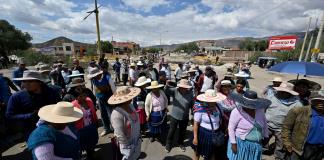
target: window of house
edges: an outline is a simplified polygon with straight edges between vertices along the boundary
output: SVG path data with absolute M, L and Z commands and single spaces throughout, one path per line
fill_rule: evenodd
M 67 46 L 65 47 L 66 51 L 71 51 L 71 46 Z

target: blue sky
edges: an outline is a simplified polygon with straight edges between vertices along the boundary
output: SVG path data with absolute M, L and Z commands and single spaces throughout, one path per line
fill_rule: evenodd
M 292 0 L 281 1 L 275 0 L 98 0 L 100 8 L 100 24 L 102 39 L 109 41 L 113 35 L 115 40 L 122 41 L 133 41 L 144 46 L 159 44 L 161 39 L 163 44 L 169 44 L 185 42 L 196 40 L 213 39 L 248 36 L 258 37 L 281 34 L 287 32 L 304 31 L 309 17 L 318 18 L 324 9 L 324 3 L 320 0 L 300 0 L 296 1 Z M 95 21 L 94 14 L 84 21 L 81 19 L 86 16 L 88 11 L 93 10 L 94 6 L 93 0 L 0 0 L 0 19 L 5 19 L 18 28 L 25 32 L 29 32 L 33 38 L 33 42 L 43 42 L 58 36 L 65 36 L 77 41 L 94 43 L 96 39 Z

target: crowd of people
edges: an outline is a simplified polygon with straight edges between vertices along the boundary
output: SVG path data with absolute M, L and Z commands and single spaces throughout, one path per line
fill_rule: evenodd
M 28 70 L 23 62 L 19 63 L 18 69 L 13 72 L 13 84 L 10 79 L 0 75 L 1 99 L 1 126 L 7 130 L 2 135 L 21 133 L 34 160 L 82 159 L 82 151 L 86 155 L 85 159 L 96 159 L 95 149 L 100 136 L 105 136 L 110 133 L 114 135 L 111 141 L 113 148 L 113 159 L 134 160 L 139 159 L 141 152 L 142 136 L 149 137 L 151 143 L 156 141 L 165 147 L 165 152 L 169 153 L 175 146 L 186 152 L 185 139 L 190 139 L 189 143 L 194 151 L 193 159 L 250 160 L 261 160 L 263 153 L 273 150 L 275 159 L 282 160 L 321 160 L 324 156 L 324 91 L 318 83 L 305 79 L 286 81 L 279 77 L 275 77 L 262 93 L 258 94 L 250 89 L 249 80 L 251 76 L 249 62 L 238 63 L 227 69 L 227 73 L 221 78 L 211 66 L 206 66 L 203 72 L 198 65 L 185 64 L 179 63 L 173 74 L 170 64 L 162 57 L 158 65 L 141 57 L 137 62 L 124 57 L 120 63 L 118 57 L 111 65 L 114 74 L 109 73 L 109 62 L 102 60 L 98 64 L 94 61 L 89 62 L 89 67 L 85 71 L 76 58 L 71 68 L 59 61 L 51 67 L 43 63 L 39 63 L 35 66 L 35 70 Z M 187 131 L 188 126 L 193 126 L 192 132 L 188 136 Z M 274 135 L 275 144 L 270 146 L 269 141 Z M 98 128 L 101 123 L 103 127 L 103 132 L 98 133 Z M 96 110 L 100 110 L 100 124 Z M 85 87 L 89 81 L 91 88 Z M 17 91 L 11 95 L 11 89 Z

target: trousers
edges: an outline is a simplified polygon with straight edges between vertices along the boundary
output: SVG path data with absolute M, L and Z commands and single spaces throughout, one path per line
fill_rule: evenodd
M 167 138 L 167 142 L 165 143 L 170 146 L 171 146 L 174 138 L 174 136 L 178 126 L 179 126 L 178 135 L 177 143 L 180 145 L 184 145 L 183 144 L 185 137 L 187 125 L 189 120 L 188 119 L 184 120 L 178 120 L 172 117 L 171 116 L 170 122 L 170 126 Z

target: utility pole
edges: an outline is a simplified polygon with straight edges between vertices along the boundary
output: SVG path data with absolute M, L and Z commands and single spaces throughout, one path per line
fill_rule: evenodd
M 97 54 L 101 57 L 99 58 L 103 58 L 103 54 L 101 52 L 101 45 L 100 34 L 99 19 L 99 12 L 97 4 L 97 0 L 95 0 L 95 8 L 94 12 L 96 17 L 96 21 L 97 37 Z
M 310 27 L 311 21 L 312 18 L 310 16 L 309 21 L 308 26 L 307 26 L 305 35 L 304 39 L 300 53 L 299 60 L 299 62 L 302 61 L 303 55 L 303 53 L 305 45 L 307 38 L 308 32 Z
M 315 49 L 316 49 L 318 54 L 319 52 L 319 45 L 321 37 L 323 31 L 324 19 L 324 13 L 322 13 L 321 22 L 321 23 L 317 37 L 315 44 L 314 50 Z M 314 62 L 316 61 L 315 52 L 313 52 L 312 55 L 312 61 Z
M 311 46 L 312 46 L 312 42 L 314 37 L 314 33 L 316 30 L 318 19 L 317 17 L 315 24 L 314 29 L 311 35 L 311 39 L 310 39 L 306 54 L 304 61 L 307 62 L 308 60 L 309 55 Z

